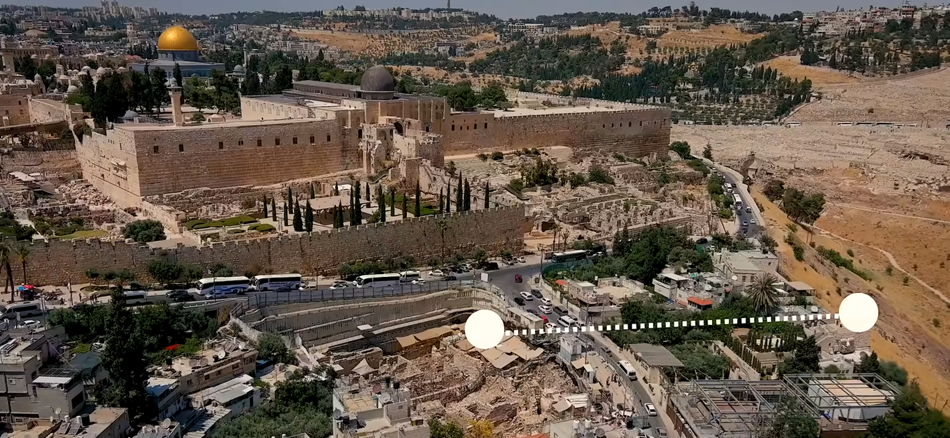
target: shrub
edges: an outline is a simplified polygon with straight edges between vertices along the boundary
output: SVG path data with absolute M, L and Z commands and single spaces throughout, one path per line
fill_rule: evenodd
M 163 225 L 159 221 L 153 220 L 139 220 L 129 223 L 123 230 L 123 237 L 133 239 L 139 243 L 144 243 L 162 240 L 166 238 Z
M 501 152 L 496 151 L 491 154 L 491 159 L 495 161 L 500 161 L 504 159 L 504 154 Z
M 277 229 L 275 227 L 269 224 L 259 224 L 248 228 L 250 229 L 248 230 L 253 230 L 259 232 L 269 232 L 274 231 Z
M 223 227 L 225 223 L 218 221 L 211 221 L 213 222 L 202 223 L 194 226 L 192 229 L 195 230 L 210 228 L 214 228 Z
M 803 248 L 799 246 L 795 246 L 794 248 L 793 246 L 793 252 L 796 259 L 796 260 L 801 261 L 805 260 L 804 259 L 804 250 Z
M 258 221 L 250 216 L 242 215 L 226 219 L 222 221 L 225 226 L 233 226 L 257 222 Z
M 194 219 L 188 221 L 184 223 L 185 228 L 189 230 L 193 229 L 195 226 L 207 222 L 205 219 Z

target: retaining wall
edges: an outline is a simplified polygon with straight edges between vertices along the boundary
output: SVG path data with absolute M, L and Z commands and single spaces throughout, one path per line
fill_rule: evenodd
M 341 264 L 357 260 L 383 260 L 399 257 L 411 257 L 420 262 L 443 254 L 450 255 L 458 251 L 470 251 L 479 247 L 491 253 L 507 250 L 519 254 L 523 249 L 524 206 L 510 206 L 492 209 L 412 218 L 397 222 L 349 227 L 323 232 L 248 241 L 230 242 L 195 248 L 181 245 L 171 250 L 155 249 L 145 245 L 92 240 L 67 242 L 55 241 L 34 243 L 26 269 L 29 282 L 41 285 L 86 282 L 83 273 L 92 268 L 100 271 L 128 269 L 142 279 L 146 278 L 146 266 L 153 260 L 164 257 L 176 262 L 208 267 L 220 263 L 232 267 L 236 273 L 272 271 L 277 272 L 326 273 L 335 272 Z M 22 270 L 16 269 L 15 282 L 24 282 Z

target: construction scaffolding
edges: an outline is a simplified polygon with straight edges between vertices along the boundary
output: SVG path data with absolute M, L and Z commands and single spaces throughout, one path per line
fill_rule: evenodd
M 901 392 L 897 387 L 877 374 L 868 373 L 846 375 L 806 374 L 786 375 L 783 379 L 791 394 L 797 398 L 800 404 L 820 418 L 822 429 L 859 430 L 866 428 L 868 421 L 888 412 L 893 401 Z
M 683 422 L 682 426 L 693 431 L 695 437 L 750 438 L 757 437 L 763 426 L 770 422 L 783 398 L 790 396 L 788 389 L 781 381 L 709 380 L 696 380 L 676 385 L 676 390 L 671 396 L 671 400 L 678 411 Z

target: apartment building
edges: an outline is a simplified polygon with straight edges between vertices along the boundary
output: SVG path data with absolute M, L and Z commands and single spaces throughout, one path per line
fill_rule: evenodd
M 177 391 L 184 395 L 190 394 L 219 385 L 237 377 L 255 373 L 258 351 L 245 345 L 228 341 L 215 344 L 192 357 L 184 357 L 178 358 L 171 364 L 156 371 L 155 377 L 178 380 Z
M 86 397 L 81 370 L 69 368 L 43 368 L 44 363 L 48 361 L 51 352 L 55 351 L 44 333 L 26 333 L 22 331 L 13 330 L 0 336 L 0 376 L 4 382 L 0 390 L 0 399 L 5 399 L 5 403 L 0 400 L 0 418 L 9 419 L 14 425 L 25 423 L 37 418 L 76 416 L 85 406 Z

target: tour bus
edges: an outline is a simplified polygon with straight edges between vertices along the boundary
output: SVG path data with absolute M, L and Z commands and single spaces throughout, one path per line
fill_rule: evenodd
M 417 271 L 404 271 L 399 273 L 401 283 L 411 283 L 421 278 L 421 273 Z
M 364 275 L 357 277 L 355 283 L 357 288 L 378 288 L 395 286 L 400 284 L 402 276 L 396 272 L 391 274 L 386 274 Z
M 558 253 L 554 253 L 551 258 L 552 262 L 556 263 L 560 263 L 572 261 L 583 260 L 588 257 L 588 252 L 585 250 L 574 250 Z
M 742 205 L 742 201 L 740 196 L 738 195 L 740 194 L 734 194 L 734 203 L 738 209 L 741 209 Z
M 143 291 L 128 291 L 124 292 L 126 303 L 126 305 L 133 305 L 148 304 L 147 293 Z
M 7 307 L 3 315 L 3 319 L 16 320 L 18 313 L 21 318 L 32 316 L 43 315 L 43 309 L 41 303 L 37 302 L 27 302 L 7 306 Z
M 235 277 L 221 277 L 203 278 L 198 281 L 198 289 L 200 294 L 208 298 L 231 294 L 238 294 L 246 292 L 250 285 L 250 280 L 246 277 L 240 275 Z
M 288 291 L 301 289 L 302 283 L 302 276 L 299 274 L 279 274 L 275 275 L 259 275 L 251 279 L 250 289 L 257 291 Z
M 637 380 L 637 376 L 635 371 L 631 363 L 623 360 L 619 362 L 620 367 L 630 380 Z

